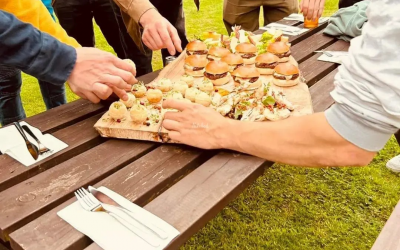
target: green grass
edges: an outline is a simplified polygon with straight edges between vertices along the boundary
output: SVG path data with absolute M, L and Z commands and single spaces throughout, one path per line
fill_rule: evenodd
M 266 170 L 265 174 L 261 177 L 184 245 L 182 249 L 302 249 L 369 249 L 372 245 L 397 202 L 400 198 L 400 175 L 392 173 L 385 168 L 386 161 L 400 153 L 396 142 L 393 138 L 368 167 L 362 168 L 311 169 L 299 168 L 278 164 Z M 187 22 L 187 30 L 189 38 L 204 31 L 214 30 L 222 33 L 226 33 L 222 20 L 222 1 L 210 0 L 201 0 L 201 11 L 197 12 L 192 0 L 184 0 Z M 34 78 L 24 75 L 24 82 L 22 94 L 26 111 L 29 116 L 45 111 L 45 107 L 41 98 L 37 82 Z M 112 48 L 105 41 L 98 27 L 96 27 L 96 47 L 113 52 Z M 330 15 L 337 10 L 337 0 L 326 0 L 324 15 Z M 160 53 L 155 53 L 153 65 L 155 70 L 161 68 Z M 68 91 L 68 101 L 76 99 L 75 95 Z

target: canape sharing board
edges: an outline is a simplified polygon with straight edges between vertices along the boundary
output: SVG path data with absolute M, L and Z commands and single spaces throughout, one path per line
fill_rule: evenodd
M 99 132 L 102 137 L 107 137 L 125 139 L 130 139 L 160 142 L 176 143 L 168 138 L 168 131 L 163 128 L 160 129 L 162 118 L 161 116 L 158 123 L 146 124 L 133 123 L 128 111 L 126 117 L 119 120 L 115 120 L 110 117 L 109 112 L 106 112 L 93 127 Z M 289 100 L 293 105 L 293 109 L 291 112 L 290 116 L 299 116 L 311 114 L 313 113 L 311 98 L 307 85 L 301 79 L 300 83 L 295 86 L 289 87 L 280 87 L 270 84 L 270 88 L 277 92 L 282 92 L 288 101 Z M 186 54 L 185 51 L 175 60 L 164 68 L 153 82 L 149 83 L 149 85 L 155 84 L 161 79 L 166 78 L 171 80 L 172 82 L 180 80 L 181 76 L 185 74 L 184 67 Z M 229 92 L 232 91 L 235 85 L 232 78 L 229 83 L 222 86 L 214 87 L 223 92 L 222 88 Z M 265 83 L 272 82 L 272 76 L 261 75 L 260 80 Z M 203 81 L 203 77 L 198 78 L 194 78 L 194 85 L 201 83 Z M 299 66 L 291 55 L 289 62 L 297 66 Z M 146 97 L 141 98 L 146 100 Z

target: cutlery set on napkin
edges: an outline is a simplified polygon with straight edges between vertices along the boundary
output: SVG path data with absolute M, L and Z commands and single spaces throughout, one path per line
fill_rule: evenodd
M 135 249 L 142 250 L 158 250 L 163 249 L 180 233 L 175 228 L 156 216 L 126 199 L 120 195 L 104 187 L 94 188 L 89 186 L 88 190 L 81 188 L 74 193 L 78 200 L 57 213 L 60 217 L 76 229 L 90 238 L 102 248 L 106 250 L 131 250 Z
M 348 52 L 344 51 L 314 51 L 317 53 L 322 53 L 322 55 L 316 60 L 330 62 L 340 64 L 342 64 L 343 60 L 346 60 L 348 57 Z
M 43 135 L 39 129 L 31 126 L 25 122 L 15 122 L 12 126 L 8 126 L 0 129 L 0 152 L 3 154 L 7 154 L 27 167 L 36 163 L 68 147 L 68 145 L 53 136 L 49 134 Z
M 271 33 L 275 33 L 275 30 L 281 30 L 283 34 L 293 36 L 299 35 L 303 33 L 308 31 L 308 29 L 292 26 L 276 23 L 271 23 L 259 29 L 264 30 L 265 30 Z

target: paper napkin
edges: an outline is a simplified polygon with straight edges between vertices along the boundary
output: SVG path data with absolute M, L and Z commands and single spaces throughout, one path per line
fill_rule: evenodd
M 348 52 L 340 51 L 325 51 L 328 53 L 332 55 L 332 57 L 329 56 L 325 54 L 323 54 L 319 57 L 318 58 L 319 61 L 323 61 L 335 63 L 340 64 L 342 64 L 343 60 L 346 60 L 348 57 Z
M 308 29 L 295 27 L 295 26 L 286 25 L 277 23 L 271 23 L 266 26 L 259 29 L 265 30 L 271 33 L 275 33 L 275 30 L 281 30 L 283 34 L 288 35 L 294 36 L 299 35 L 303 33 L 308 31 Z
M 54 151 L 50 152 L 38 156 L 40 157 L 35 161 L 29 152 L 27 148 L 24 140 L 14 125 L 8 126 L 0 129 L 0 150 L 3 154 L 7 154 L 27 167 L 36 163 L 68 147 L 69 146 L 55 137 L 49 134 L 42 135 L 41 131 L 25 122 L 20 122 L 21 126 L 23 125 L 27 125 L 43 145 Z M 34 145 L 38 146 L 36 142 L 29 134 L 24 131 L 27 137 L 30 141 Z
M 60 217 L 77 230 L 86 235 L 90 238 L 102 248 L 106 250 L 160 250 L 165 248 L 174 238 L 180 234 L 179 231 L 158 217 L 138 206 L 116 193 L 105 187 L 100 187 L 97 190 L 107 195 L 122 207 L 128 210 L 134 215 L 155 226 L 167 233 L 168 237 L 166 239 L 156 238 L 160 244 L 158 247 L 154 247 L 147 243 L 120 223 L 110 215 L 104 212 L 90 212 L 82 208 L 78 201 L 75 202 L 57 213 Z M 97 189 L 89 188 L 90 192 L 94 193 Z
M 298 14 L 294 13 L 292 14 L 287 17 L 283 18 L 285 20 L 290 20 L 304 22 L 304 18 L 303 14 Z M 322 23 L 330 19 L 327 17 L 320 17 L 319 19 L 319 23 Z

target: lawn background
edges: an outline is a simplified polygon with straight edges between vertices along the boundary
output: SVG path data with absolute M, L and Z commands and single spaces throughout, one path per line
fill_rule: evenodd
M 266 170 L 265 174 L 252 185 L 184 245 L 181 249 L 338 249 L 370 249 L 388 217 L 400 197 L 400 175 L 392 173 L 385 168 L 386 161 L 400 153 L 396 141 L 392 139 L 367 168 L 345 168 L 321 169 L 299 168 L 278 164 Z M 184 0 L 187 32 L 190 39 L 204 31 L 213 30 L 222 33 L 226 33 L 222 20 L 222 0 L 202 0 L 200 12 L 197 12 L 192 0 Z M 22 96 L 24 107 L 29 117 L 45 110 L 36 79 L 24 74 L 23 81 Z M 98 27 L 95 25 L 96 47 L 115 53 L 107 43 Z M 329 16 L 337 10 L 337 0 L 326 0 L 324 15 Z M 153 63 L 154 71 L 161 68 L 160 53 L 155 52 Z M 68 91 L 68 102 L 78 98 Z

